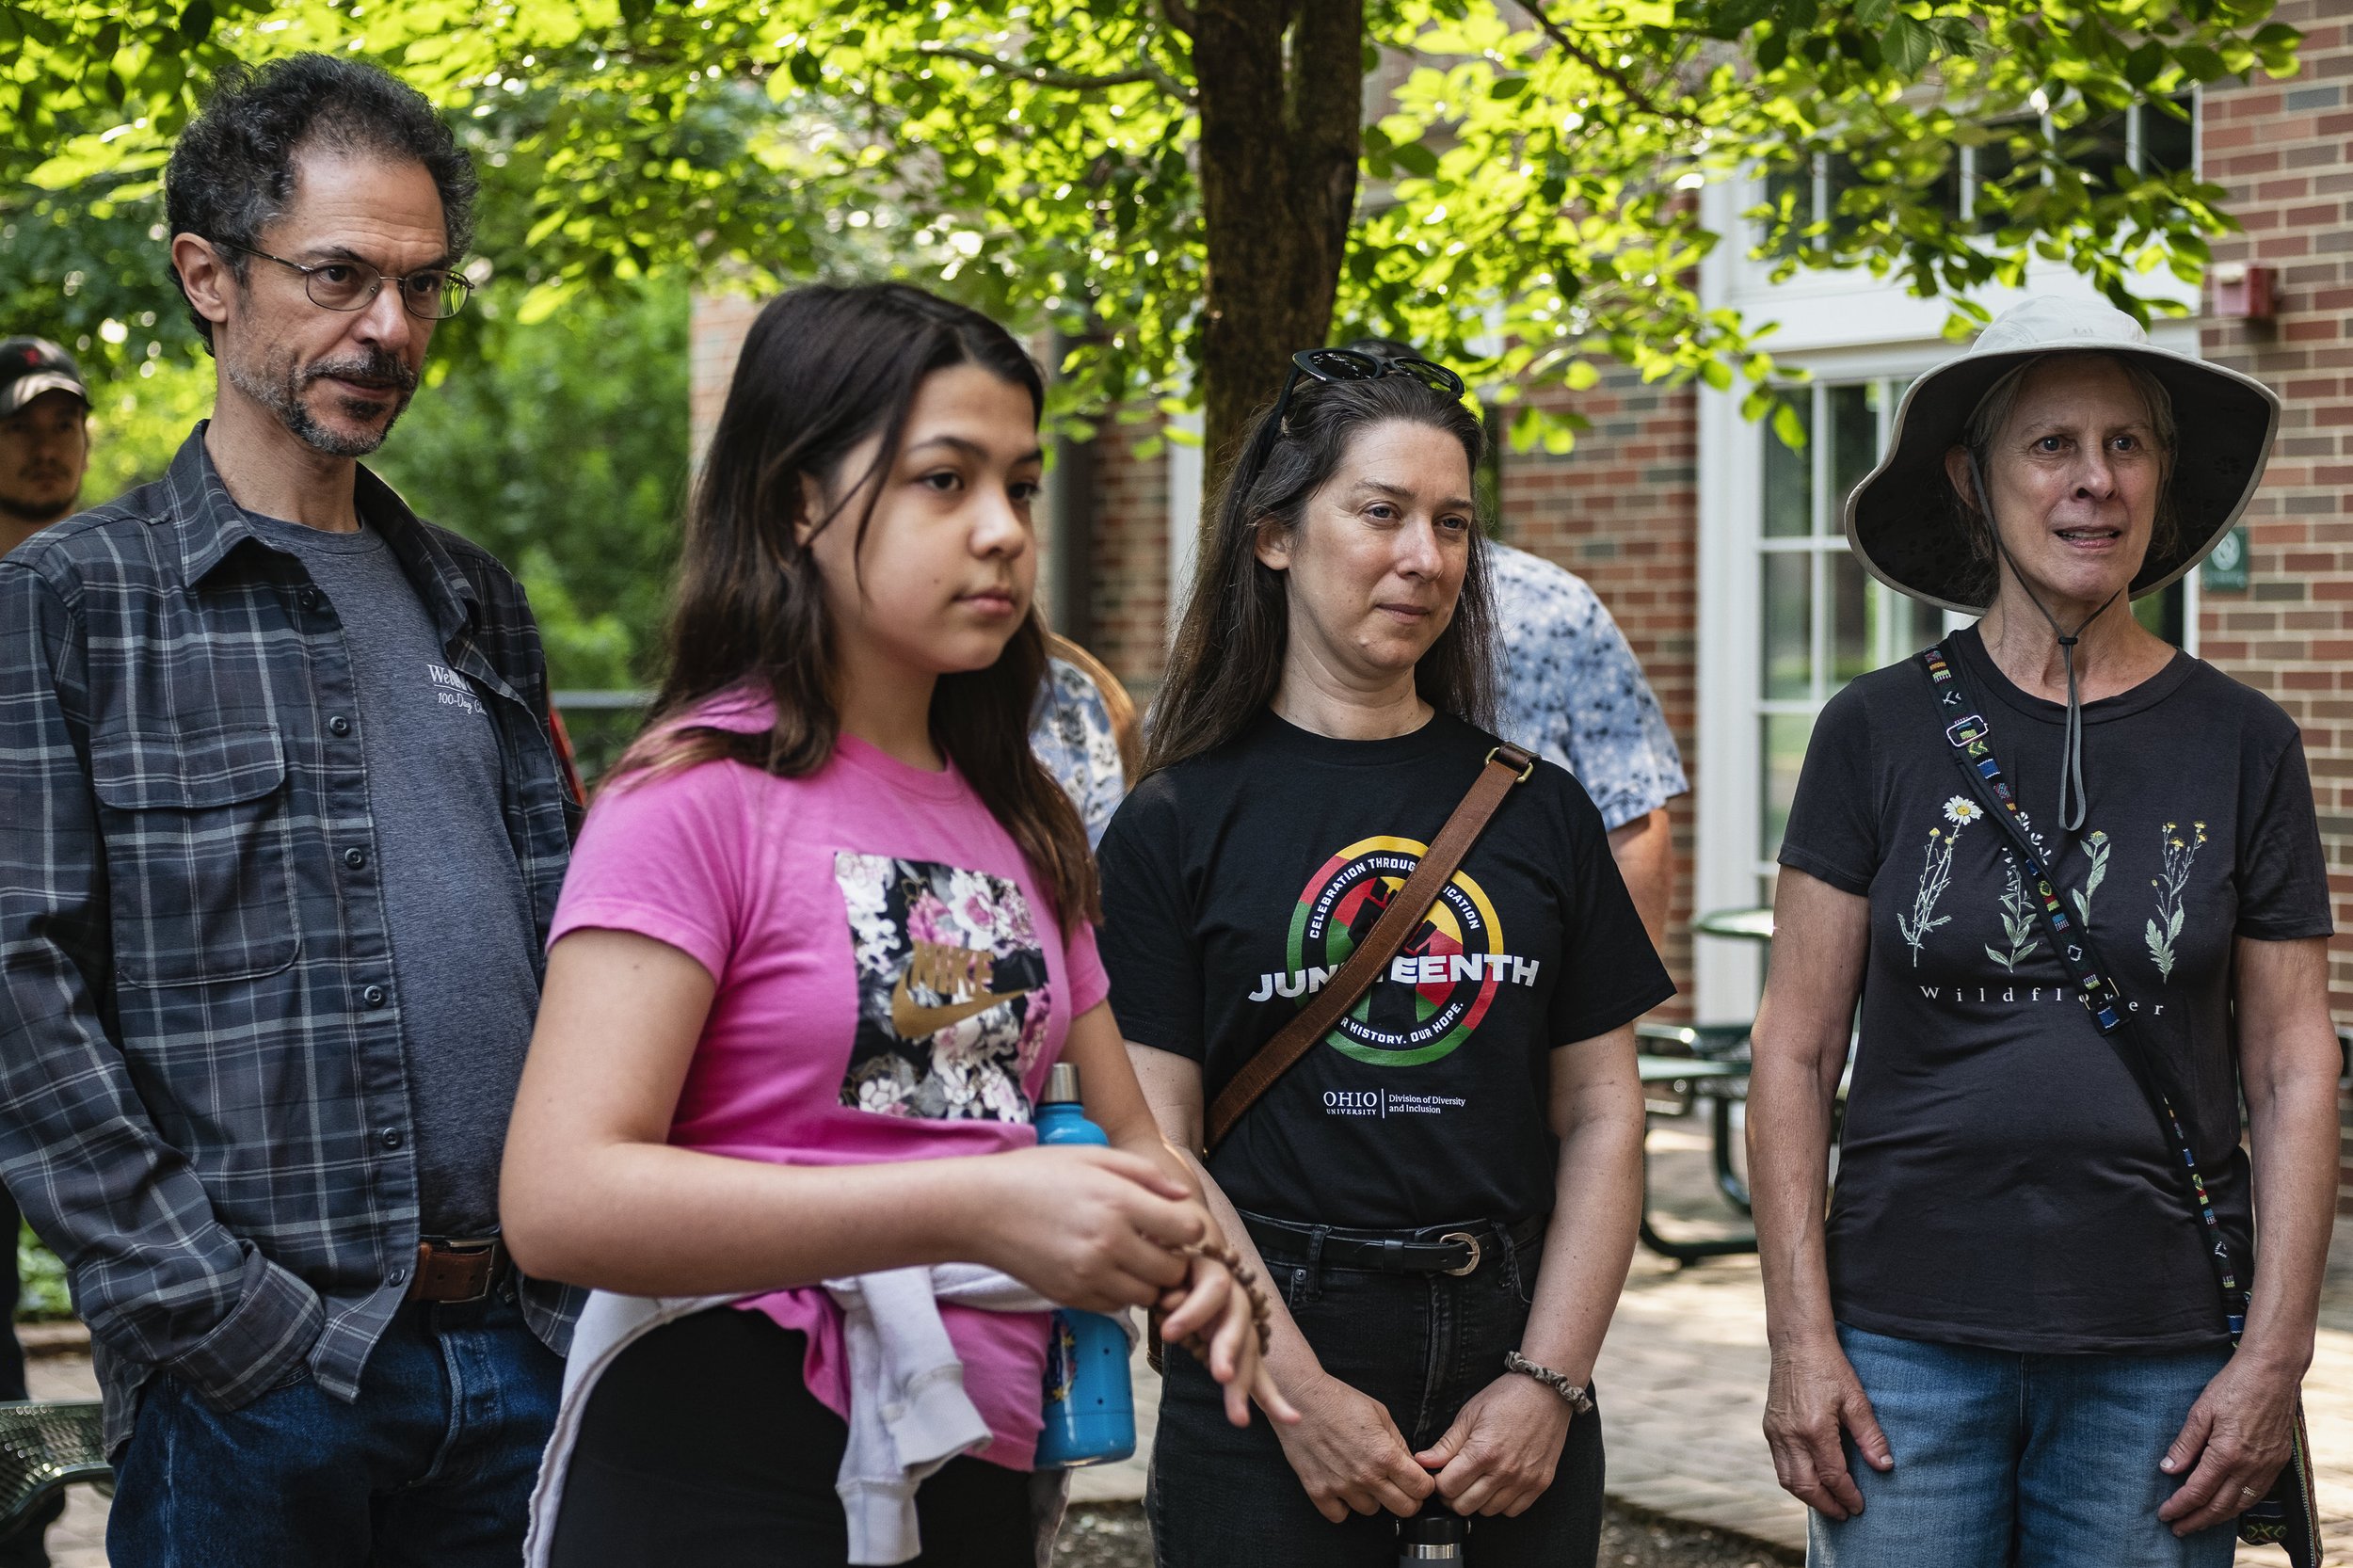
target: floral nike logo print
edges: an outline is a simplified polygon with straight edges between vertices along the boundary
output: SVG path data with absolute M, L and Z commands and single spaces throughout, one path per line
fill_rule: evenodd
M 1029 987 L 1002 992 L 990 990 L 994 966 L 990 954 L 970 949 L 915 942 L 907 968 L 899 976 L 890 999 L 891 1028 L 905 1039 L 920 1040 L 1029 993 Z M 934 996 L 968 998 L 928 1005 L 917 1002 L 913 992 L 918 985 Z

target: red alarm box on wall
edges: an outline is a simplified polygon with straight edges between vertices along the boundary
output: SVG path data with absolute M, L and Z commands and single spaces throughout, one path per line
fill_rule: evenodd
M 2212 314 L 2217 318 L 2259 321 L 2273 320 L 2277 307 L 2277 273 L 2275 268 L 2240 263 L 2217 264 L 2210 271 L 2213 296 Z

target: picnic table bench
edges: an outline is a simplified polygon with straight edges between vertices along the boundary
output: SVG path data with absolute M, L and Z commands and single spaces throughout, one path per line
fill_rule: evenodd
M 1749 1025 L 1686 1026 L 1648 1022 L 1637 1025 L 1639 1075 L 1649 1112 L 1681 1116 L 1704 1097 L 1709 1105 L 1711 1159 L 1717 1189 L 1742 1216 L 1750 1211 L 1749 1189 L 1734 1161 L 1737 1137 L 1732 1108 L 1746 1099 L 1748 1074 Z M 1655 1253 L 1687 1265 L 1704 1258 L 1756 1252 L 1754 1232 L 1731 1237 L 1676 1240 L 1660 1236 L 1648 1212 L 1647 1137 L 1645 1141 L 1645 1205 L 1639 1234 L 1643 1244 Z
M 1736 1162 L 1735 1106 L 1745 1101 L 1748 1084 L 1750 1023 L 1685 1026 L 1646 1022 L 1637 1026 L 1639 1075 L 1648 1111 L 1660 1115 L 1686 1115 L 1701 1098 L 1708 1101 L 1711 1159 L 1717 1191 L 1744 1217 L 1750 1212 L 1750 1192 Z M 1660 1236 L 1648 1212 L 1647 1138 L 1645 1142 L 1645 1205 L 1640 1229 L 1641 1241 L 1653 1252 L 1686 1265 L 1709 1257 L 1754 1253 L 1758 1246 L 1753 1232 L 1723 1238 L 1677 1240 Z M 1698 917 L 1690 923 L 1694 935 L 1769 944 L 1774 920 L 1769 906 L 1717 910 Z

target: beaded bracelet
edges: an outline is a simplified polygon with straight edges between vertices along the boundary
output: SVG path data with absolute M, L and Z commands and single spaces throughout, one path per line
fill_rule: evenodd
M 1575 1414 L 1590 1414 L 1594 1406 L 1586 1386 L 1576 1384 L 1565 1374 L 1532 1362 L 1514 1350 L 1507 1352 L 1504 1359 L 1507 1372 L 1527 1376 L 1547 1386 L 1568 1403 Z
M 1238 1251 L 1220 1240 L 1206 1238 L 1183 1250 L 1189 1255 L 1211 1260 L 1225 1268 L 1250 1302 L 1261 1359 L 1270 1352 L 1272 1304 L 1259 1287 L 1257 1274 L 1244 1264 Z M 1209 1349 L 1207 1336 L 1198 1333 L 1182 1342 L 1183 1347 L 1206 1361 Z

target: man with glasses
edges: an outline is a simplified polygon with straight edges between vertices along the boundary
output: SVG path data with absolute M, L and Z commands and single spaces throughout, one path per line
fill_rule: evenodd
M 571 1302 L 562 1288 L 515 1275 L 496 1237 L 501 1144 L 536 1004 L 540 947 L 577 819 L 549 741 L 546 667 L 516 582 L 478 547 L 422 521 L 355 460 L 381 444 L 413 392 L 435 325 L 461 306 L 473 171 L 429 104 L 373 66 L 314 54 L 227 72 L 177 144 L 166 176 L 172 270 L 217 362 L 217 401 L 161 481 L 44 532 L 0 567 L 0 947 L 8 970 L 0 1010 L 0 1175 L 64 1257 L 91 1331 L 119 1481 L 107 1544 L 114 1564 L 513 1564 L 556 1398 Z

